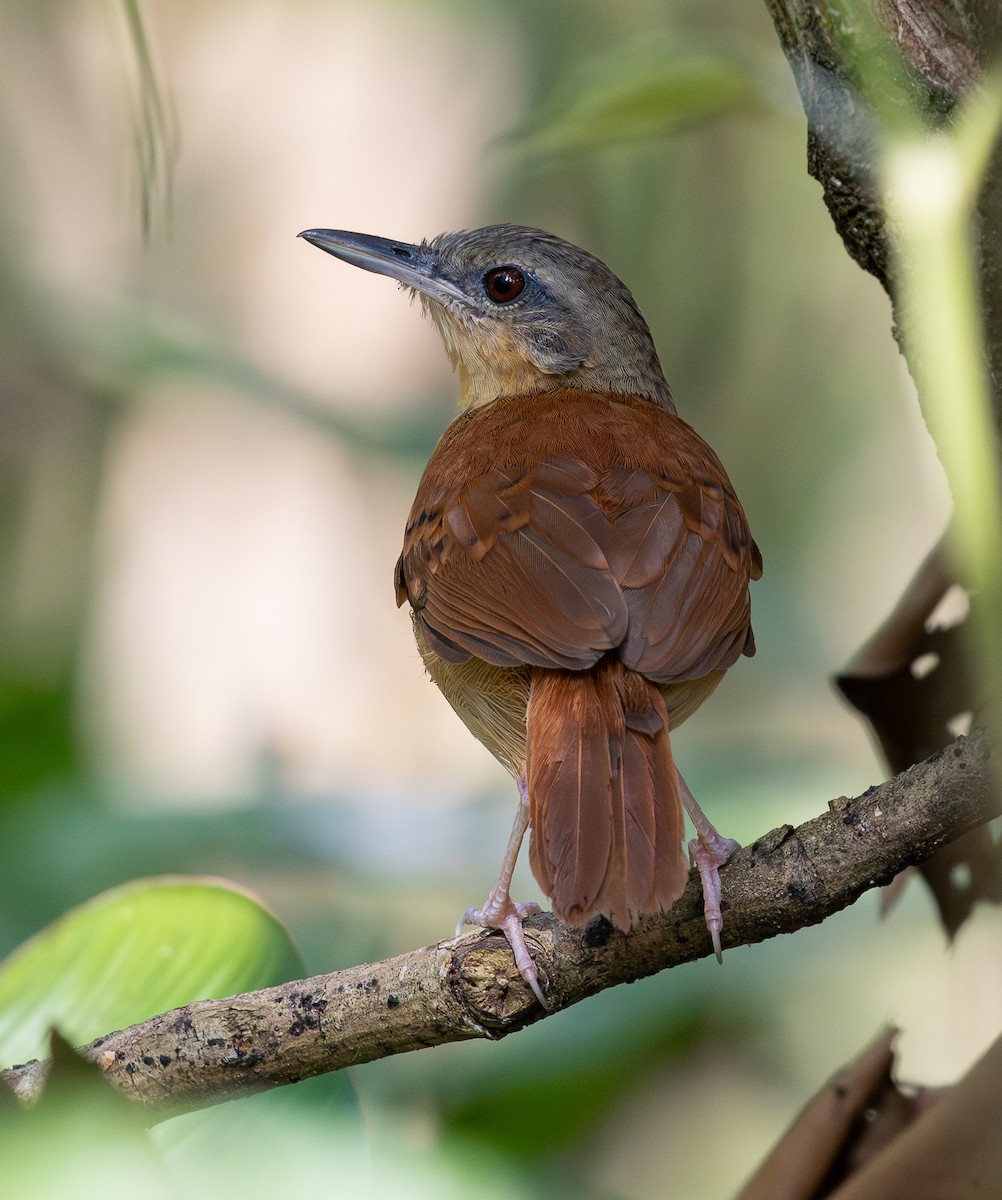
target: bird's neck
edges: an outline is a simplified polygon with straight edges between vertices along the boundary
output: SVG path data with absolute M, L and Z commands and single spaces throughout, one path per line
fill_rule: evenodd
M 460 410 L 464 411 L 485 405 L 505 396 L 531 396 L 567 389 L 592 392 L 598 394 L 641 396 L 654 402 L 672 413 L 676 411 L 669 387 L 661 373 L 601 370 L 585 367 L 566 374 L 554 375 L 528 369 L 521 363 L 506 370 L 493 363 L 490 370 L 477 369 L 482 364 L 469 364 L 461 359 L 454 362 L 459 388 Z
M 605 344 L 595 356 L 599 361 L 592 364 L 586 356 L 570 371 L 545 371 L 512 333 L 496 328 L 488 334 L 474 323 L 460 320 L 437 304 L 427 304 L 426 311 L 431 315 L 458 378 L 461 410 L 466 411 L 489 403 L 503 396 L 531 396 L 565 389 L 644 397 L 674 413 L 675 407 L 655 349 L 645 325 L 641 331 L 616 325 L 609 330 L 609 341 L 622 346 L 621 354 L 609 353 Z

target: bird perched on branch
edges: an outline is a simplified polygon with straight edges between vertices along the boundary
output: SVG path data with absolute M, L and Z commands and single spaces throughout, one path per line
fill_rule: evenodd
M 705 700 L 740 654 L 754 654 L 748 583 L 761 575 L 761 559 L 740 504 L 716 454 L 677 413 L 647 325 L 629 291 L 601 260 L 557 237 L 531 228 L 499 225 L 411 244 L 345 231 L 312 229 L 299 236 L 354 266 L 388 276 L 418 294 L 441 335 L 459 380 L 461 413 L 445 431 L 420 481 L 396 570 L 397 600 L 411 606 L 416 642 L 428 672 L 462 720 L 515 777 L 521 800 L 498 880 L 483 908 L 469 910 L 462 921 L 504 931 L 522 976 L 545 1004 L 521 922 L 540 907 L 513 901 L 508 890 L 521 841 L 531 827 L 531 869 L 560 920 L 577 925 L 600 913 L 625 931 L 643 914 L 667 909 L 684 889 L 683 806 L 696 828 L 688 849 L 701 874 L 706 921 L 719 959 L 721 926 L 719 870 L 737 847 L 706 819 L 674 765 L 669 734 Z

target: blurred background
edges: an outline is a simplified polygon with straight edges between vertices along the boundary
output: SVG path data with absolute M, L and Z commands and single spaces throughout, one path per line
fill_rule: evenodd
M 254 888 L 293 932 L 314 972 L 383 957 L 440 939 L 493 882 L 513 811 L 514 786 L 424 679 L 406 615 L 394 608 L 392 569 L 421 467 L 455 408 L 455 386 L 434 330 L 387 280 L 355 271 L 294 238 L 302 228 L 327 225 L 409 240 L 502 220 L 541 226 L 588 247 L 627 281 L 650 322 L 680 411 L 722 456 L 766 560 L 752 599 L 758 647 L 673 742 L 687 782 L 722 832 L 747 842 L 781 822 L 798 823 L 883 777 L 865 732 L 827 682 L 884 616 L 945 523 L 949 499 L 893 341 L 884 293 L 846 257 L 805 166 L 805 120 L 764 7 L 733 0 L 407 0 L 215 0 L 194 5 L 133 4 L 13 1 L 3 8 L 0 85 L 0 952 L 99 890 L 143 874 L 210 871 Z M 352 1075 L 364 1123 L 430 1155 L 474 1157 L 500 1194 L 597 1197 L 724 1196 L 738 1186 L 813 1089 L 889 1020 L 901 1025 L 902 1075 L 930 1084 L 952 1081 L 992 1040 L 1002 1018 L 999 913 L 979 912 L 948 951 L 922 888 L 914 885 L 889 920 L 879 923 L 875 895 L 821 927 L 613 991 L 496 1045 L 465 1044 L 370 1064 Z M 526 865 L 515 894 L 537 897 Z

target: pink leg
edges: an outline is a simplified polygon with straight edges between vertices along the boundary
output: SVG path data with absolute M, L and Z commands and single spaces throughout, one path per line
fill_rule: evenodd
M 684 805 L 696 830 L 697 837 L 689 842 L 688 847 L 691 861 L 696 865 L 701 879 L 704 901 L 704 915 L 707 927 L 710 933 L 717 961 L 722 964 L 720 933 L 723 924 L 720 908 L 720 889 L 719 870 L 740 847 L 735 840 L 721 836 L 703 812 L 680 774 L 677 775 Z
M 457 926 L 457 937 L 465 924 L 476 924 L 488 929 L 502 931 L 509 943 L 519 972 L 542 1006 L 547 1007 L 526 942 L 522 922 L 524 918 L 542 912 L 537 903 L 520 903 L 510 900 L 510 885 L 521 844 L 529 823 L 527 785 L 521 777 L 518 781 L 520 801 L 497 881 L 491 891 L 483 908 L 467 910 Z

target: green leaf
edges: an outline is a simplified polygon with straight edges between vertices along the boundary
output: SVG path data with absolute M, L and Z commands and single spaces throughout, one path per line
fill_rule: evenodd
M 76 1200 L 178 1200 L 179 1193 L 143 1127 L 145 1113 L 112 1089 L 93 1066 L 72 1062 L 72 1052 L 55 1038 L 53 1048 L 54 1066 L 44 1094 L 34 1108 L 7 1113 L 0 1125 L 0 1160 L 3 1164 L 4 1193 L 13 1196 L 29 1196 L 36 1200 L 56 1200 L 71 1196 Z
M 531 157 L 547 158 L 586 152 L 631 141 L 669 136 L 749 104 L 755 93 L 747 71 L 734 60 L 703 54 L 688 58 L 642 55 L 635 60 L 620 55 L 591 66 L 565 94 L 546 109 L 534 125 L 513 135 L 513 143 Z
M 30 792 L 48 779 L 61 775 L 68 775 L 79 766 L 72 728 L 72 703 L 69 683 L 62 681 L 50 687 L 12 679 L 0 680 L 0 800 Z
M 286 930 L 251 894 L 226 881 L 195 877 L 164 877 L 134 881 L 108 891 L 64 915 L 0 962 L 0 1063 L 10 1064 L 46 1054 L 48 1032 L 53 1026 L 77 1045 L 197 999 L 221 997 L 274 984 L 303 974 L 303 963 Z

